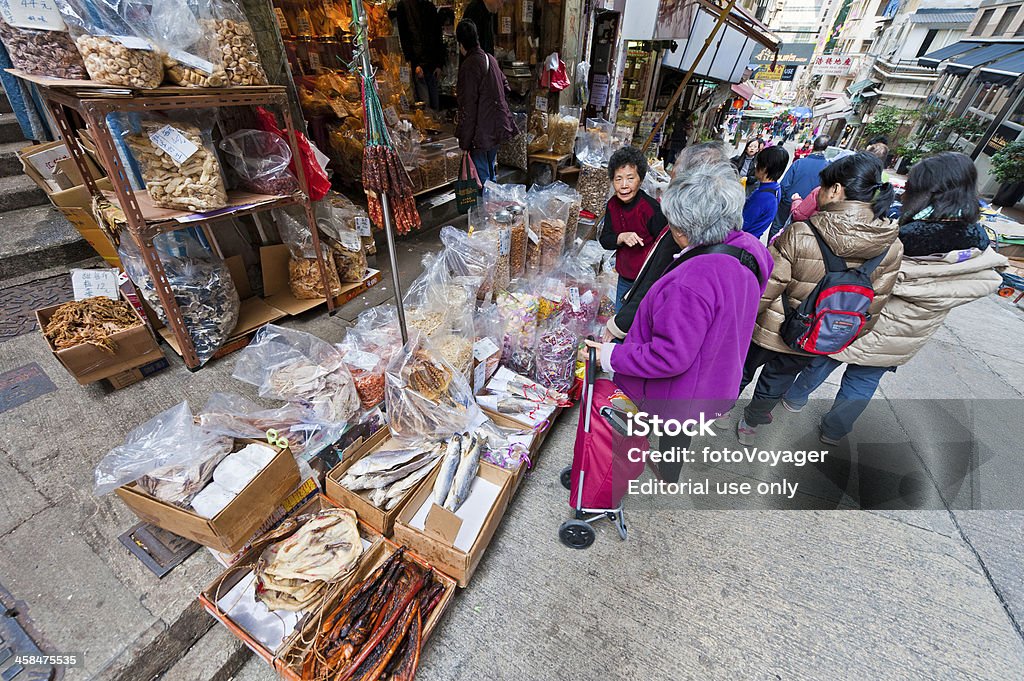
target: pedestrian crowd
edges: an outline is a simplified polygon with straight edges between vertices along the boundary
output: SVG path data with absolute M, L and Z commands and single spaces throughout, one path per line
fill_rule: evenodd
M 954 308 L 996 291 L 1007 260 L 994 251 L 981 225 L 976 170 L 969 156 L 949 151 L 924 158 L 911 168 L 900 204 L 884 170 L 888 146 L 877 140 L 867 150 L 827 160 L 828 137 L 817 137 L 810 153 L 790 164 L 786 149 L 752 140 L 731 160 L 723 144 L 707 143 L 682 148 L 674 166 L 674 177 L 659 204 L 638 189 L 648 166 L 639 151 L 628 147 L 613 156 L 609 171 L 615 190 L 600 231 L 601 244 L 615 249 L 619 279 L 616 311 L 601 342 L 587 341 L 598 349 L 601 366 L 642 411 L 681 420 L 712 412 L 718 424 L 733 424 L 741 444 L 755 444 L 779 405 L 790 412 L 801 412 L 811 395 L 836 369 L 844 368 L 838 395 L 818 426 L 821 441 L 834 446 L 850 433 L 885 375 L 914 358 Z M 754 384 L 752 397 L 742 410 L 733 408 L 745 387 Z M 661 448 L 689 445 L 689 438 L 683 435 L 659 443 Z M 661 478 L 678 481 L 679 466 L 661 466 Z

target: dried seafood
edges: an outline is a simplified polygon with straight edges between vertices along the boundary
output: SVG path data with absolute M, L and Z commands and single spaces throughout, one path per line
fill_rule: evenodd
M 348 509 L 330 508 L 297 519 L 298 527 L 290 537 L 269 546 L 262 553 L 254 571 L 257 580 L 256 597 L 271 610 L 301 611 L 307 608 L 322 596 L 327 586 L 345 578 L 356 568 L 363 549 L 355 512 Z
M 422 567 L 408 558 L 404 547 L 396 551 L 365 579 L 352 587 L 337 602 L 327 606 L 315 632 L 315 638 L 304 652 L 305 659 L 291 661 L 302 680 L 329 679 L 336 681 L 365 681 L 385 678 L 397 681 L 411 681 L 417 668 L 425 624 L 445 594 L 445 587 L 430 568 Z
M 469 370 L 471 364 L 473 348 L 472 343 L 468 340 L 462 337 L 451 334 L 436 340 L 435 346 L 443 359 L 456 370 L 464 374 Z
M 342 364 L 332 369 L 318 365 L 307 359 L 301 358 L 274 368 L 267 379 L 266 388 L 269 395 L 286 401 L 300 403 L 310 408 L 314 417 L 319 421 L 325 423 L 338 423 L 347 421 L 358 411 L 360 403 L 349 372 Z
M 403 368 L 403 377 L 410 388 L 429 400 L 436 401 L 446 392 L 452 378 L 451 372 L 444 365 L 437 361 L 427 352 L 421 349 L 414 352 L 410 362 Z
M 299 299 L 325 299 L 323 280 L 317 259 L 292 256 L 289 261 L 289 285 L 293 295 Z M 326 253 L 326 247 L 324 260 L 328 283 L 333 297 L 341 294 L 341 285 L 333 257 Z
M 362 458 L 351 466 L 339 483 L 348 490 L 355 492 L 364 491 L 373 505 L 388 510 L 394 508 L 415 485 L 429 474 L 443 452 L 442 445 L 393 450 L 380 449 Z
M 212 443 L 207 456 L 201 460 L 170 466 L 150 472 L 136 481 L 139 487 L 148 494 L 165 502 L 184 507 L 209 483 L 217 466 L 231 451 L 233 444 L 232 438 L 217 438 Z
M 90 344 L 112 354 L 116 349 L 116 345 L 110 336 L 115 333 L 142 325 L 142 320 L 126 301 L 120 300 L 113 300 L 103 296 L 98 296 L 78 301 L 70 301 L 59 306 L 53 313 L 44 330 L 46 336 L 58 350 L 64 349 L 83 344 Z

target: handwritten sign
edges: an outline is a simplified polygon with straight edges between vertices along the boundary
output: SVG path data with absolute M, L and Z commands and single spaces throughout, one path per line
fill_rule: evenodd
M 55 31 L 65 31 L 66 27 L 54 0 L 4 0 L 3 17 L 13 26 L 29 29 Z
M 548 100 L 546 96 L 537 96 L 535 100 L 535 107 L 537 111 L 546 112 L 548 111 Z
M 505 35 L 511 34 L 512 30 L 512 18 L 509 16 L 502 16 L 500 24 L 500 34 Z
M 182 134 L 178 129 L 170 125 L 165 125 L 149 135 L 151 142 L 166 153 L 176 163 L 180 165 L 197 152 L 199 147 Z
M 111 268 L 103 269 L 71 269 L 72 284 L 75 301 L 98 296 L 104 296 L 114 300 L 118 299 L 118 270 Z
M 533 19 L 533 0 L 522 0 L 522 21 L 525 23 L 532 23 Z
M 371 222 L 369 218 L 360 216 L 356 216 L 355 219 L 355 223 L 357 234 L 361 237 L 371 237 Z

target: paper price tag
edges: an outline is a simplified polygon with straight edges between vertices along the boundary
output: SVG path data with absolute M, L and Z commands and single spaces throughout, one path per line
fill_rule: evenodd
M 399 118 L 397 112 L 393 106 L 390 106 L 385 109 L 384 113 L 386 121 L 389 126 L 393 127 L 397 126 L 399 122 Z
M 533 0 L 522 0 L 522 19 L 524 23 L 532 23 L 533 19 Z
M 322 66 L 320 58 L 319 53 L 315 51 L 310 51 L 309 54 L 310 69 L 315 72 L 321 71 Z
M 30 29 L 56 31 L 63 31 L 67 29 L 54 1 L 52 0 L 4 0 L 2 8 L 0 12 L 9 24 L 16 27 Z
M 105 269 L 72 269 L 71 273 L 73 292 L 76 301 L 97 296 L 104 296 L 114 300 L 118 300 L 118 270 L 111 268 Z
M 529 240 L 536 244 L 540 244 L 540 238 L 538 234 L 531 228 L 527 226 L 527 233 Z
M 502 16 L 500 24 L 500 33 L 504 35 L 511 34 L 512 30 L 512 18 L 508 16 Z
M 212 74 L 216 68 L 213 63 L 180 49 L 172 49 L 168 51 L 168 56 L 182 64 L 196 69 L 208 74 Z
M 548 112 L 548 100 L 546 96 L 542 96 L 538 95 L 535 100 L 535 106 L 536 110 L 543 112 Z
M 406 66 L 402 66 L 400 69 L 400 79 L 404 82 L 409 82 L 411 79 L 411 71 L 410 67 Z
M 282 9 L 278 7 L 274 7 L 274 12 L 279 29 L 284 36 L 290 35 L 290 29 Z
M 507 256 L 510 254 L 511 244 L 511 234 L 509 229 L 501 229 L 499 232 L 499 256 Z
M 176 163 L 180 165 L 198 151 L 199 147 L 189 140 L 177 129 L 170 125 L 166 125 L 149 135 L 151 142 L 166 153 Z
M 499 347 L 488 337 L 483 337 L 474 344 L 473 355 L 477 361 L 482 362 L 499 351 Z
M 122 36 L 112 35 L 107 37 L 129 49 L 150 51 L 154 51 L 154 46 L 146 39 L 134 36 Z
M 308 36 L 312 34 L 312 30 L 308 13 L 304 12 L 297 17 L 297 28 L 299 36 Z
M 475 394 L 484 388 L 486 381 L 486 375 L 487 365 L 484 363 L 480 363 L 473 369 L 473 390 Z
M 339 232 L 339 241 L 343 248 L 352 252 L 356 252 L 362 249 L 361 242 L 357 233 L 349 230 Z
M 580 295 L 578 287 L 571 287 L 568 289 L 569 303 L 574 313 L 578 313 L 580 310 Z
M 355 218 L 355 223 L 357 234 L 361 237 L 368 237 L 372 236 L 372 227 L 370 219 L 366 217 L 359 216 Z

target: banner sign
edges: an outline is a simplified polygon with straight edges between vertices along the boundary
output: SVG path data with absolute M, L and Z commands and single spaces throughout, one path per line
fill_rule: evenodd
M 829 54 L 816 57 L 812 66 L 812 73 L 822 75 L 842 76 L 847 74 L 852 70 L 855 65 L 855 61 L 853 57 L 843 54 Z
M 811 61 L 816 47 L 814 43 L 795 43 L 781 45 L 778 51 L 777 65 L 808 65 Z M 750 64 L 772 64 L 776 55 L 767 47 L 754 54 L 750 60 Z

